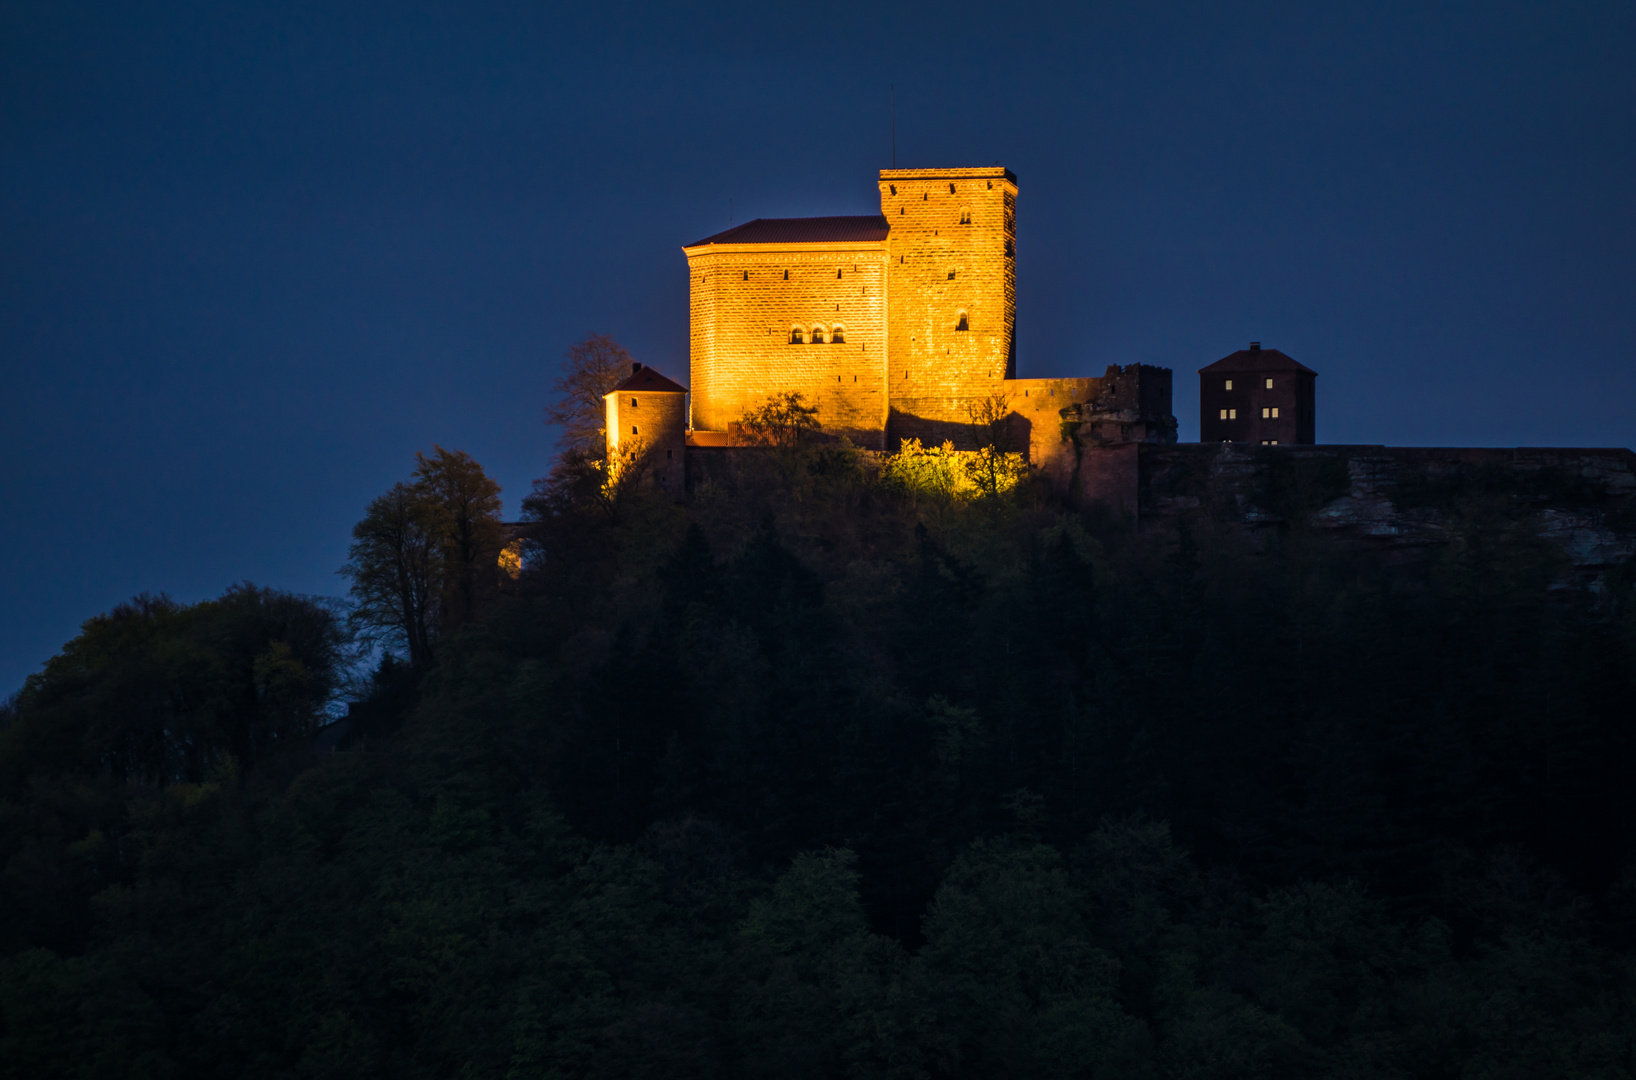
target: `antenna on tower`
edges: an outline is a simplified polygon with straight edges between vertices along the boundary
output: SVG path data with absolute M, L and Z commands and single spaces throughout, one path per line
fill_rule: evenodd
M 895 83 L 889 83 L 891 126 L 891 168 L 896 169 L 895 150 Z

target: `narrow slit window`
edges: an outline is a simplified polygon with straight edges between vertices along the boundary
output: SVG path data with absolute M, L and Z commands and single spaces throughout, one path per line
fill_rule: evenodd
M 631 434 L 634 436 L 638 434 L 638 429 L 636 425 L 633 425 L 631 429 Z
M 841 279 L 842 275 L 842 272 L 839 268 L 837 271 L 837 279 Z
M 783 272 L 783 280 L 789 280 L 789 270 L 785 269 Z
M 955 193 L 955 184 L 951 182 L 949 186 L 950 195 Z
M 635 408 L 639 406 L 639 401 L 637 398 L 633 397 L 631 401 L 631 407 Z
M 894 183 L 894 185 L 889 185 L 890 192 L 894 197 L 897 193 L 896 188 Z
M 748 270 L 743 270 L 742 281 L 748 281 L 749 277 Z
M 967 225 L 971 224 L 971 214 L 969 209 L 961 211 L 960 224 Z

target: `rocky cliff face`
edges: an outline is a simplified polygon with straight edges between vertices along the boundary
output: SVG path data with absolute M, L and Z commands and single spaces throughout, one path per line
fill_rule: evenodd
M 1271 530 L 1299 522 L 1327 533 L 1343 543 L 1406 558 L 1451 543 L 1490 522 L 1525 527 L 1564 552 L 1577 582 L 1599 588 L 1608 571 L 1636 557 L 1636 453 L 1623 449 L 1477 449 L 1364 446 L 1266 446 L 1239 444 L 1141 445 L 1138 500 L 1140 517 L 1148 523 L 1198 512 L 1254 530 Z

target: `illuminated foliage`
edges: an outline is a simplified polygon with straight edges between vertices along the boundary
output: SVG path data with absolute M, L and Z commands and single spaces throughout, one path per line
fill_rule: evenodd
M 986 445 L 974 451 L 956 451 L 951 441 L 928 449 L 917 439 L 905 439 L 897 453 L 884 456 L 880 476 L 884 486 L 916 498 L 923 496 L 943 500 L 1002 495 L 1013 490 L 1029 472 L 1023 455 Z

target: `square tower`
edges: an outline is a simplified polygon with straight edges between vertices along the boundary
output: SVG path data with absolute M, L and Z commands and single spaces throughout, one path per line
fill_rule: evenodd
M 633 364 L 632 373 L 604 396 L 606 440 L 610 458 L 617 457 L 621 448 L 633 449 L 646 458 L 648 477 L 661 489 L 680 493 L 685 483 L 685 446 L 687 423 L 687 389 L 639 362 Z
M 1006 168 L 887 169 L 880 172 L 881 211 L 890 230 L 887 240 L 887 327 L 888 447 L 909 436 L 936 444 L 950 437 L 960 444 L 968 437 L 968 403 L 1003 391 L 1002 382 L 1015 374 L 1015 226 L 1016 176 Z

